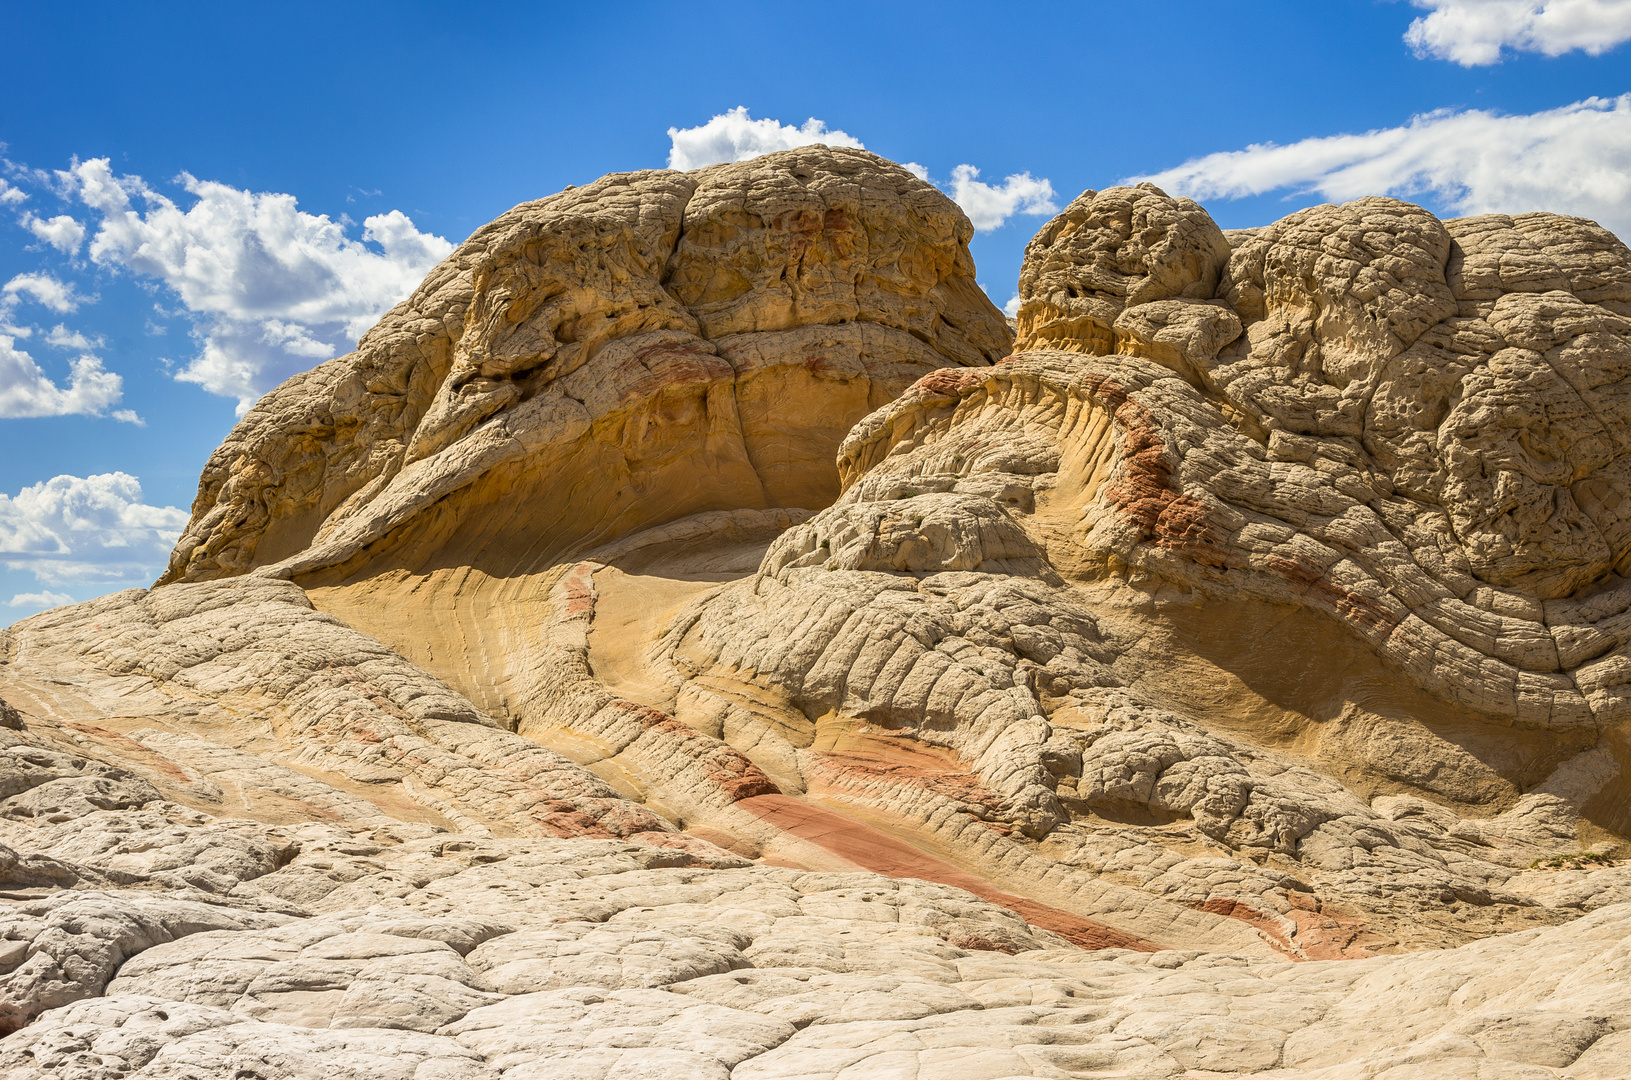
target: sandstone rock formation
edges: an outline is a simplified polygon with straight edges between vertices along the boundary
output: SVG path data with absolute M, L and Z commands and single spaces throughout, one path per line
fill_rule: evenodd
M 291 380 L 254 408 L 207 464 L 193 518 L 160 584 L 32 617 L 0 639 L 0 1069 L 2 1077 L 858 1077 L 1620 1077 L 1625 1071 L 1631 907 L 1631 717 L 1631 527 L 1621 524 L 1631 347 L 1631 251 L 1592 223 L 1545 214 L 1450 221 L 1388 198 L 1309 209 L 1261 229 L 1223 233 L 1200 206 L 1145 185 L 1084 193 L 1032 240 L 1021 275 L 1017 341 L 975 283 L 965 217 L 929 185 L 863 151 L 812 147 L 690 173 L 627 173 L 516 208 L 470 238 L 347 356 Z
M 459 566 L 502 575 L 546 568 L 564 552 L 691 513 L 719 509 L 822 506 L 839 493 L 833 455 L 852 423 L 939 366 L 990 364 L 1010 351 L 1006 323 L 976 283 L 967 244 L 974 230 L 952 201 L 905 170 L 864 152 L 817 146 L 687 173 L 658 170 L 620 174 L 516 208 L 473 234 L 347 355 L 291 380 L 260 401 L 206 465 L 192 521 L 177 547 L 165 581 L 204 581 L 263 567 L 284 577 Z

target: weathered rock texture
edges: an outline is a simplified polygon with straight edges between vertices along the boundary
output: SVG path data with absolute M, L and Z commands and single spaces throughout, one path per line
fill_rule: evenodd
M 1554 848 L 1576 850 L 1627 827 L 1625 721 L 1598 673 L 1619 669 L 1607 615 L 1623 585 L 1611 567 L 1631 546 L 1557 579 L 1572 550 L 1558 532 L 1522 575 L 1504 574 L 1484 557 L 1498 532 L 1519 547 L 1572 511 L 1569 490 L 1612 486 L 1622 459 L 1610 451 L 1557 472 L 1571 438 L 1558 410 L 1608 418 L 1619 380 L 1593 375 L 1631 342 L 1615 306 L 1631 253 L 1595 225 L 1548 215 L 1442 224 L 1418 208 L 1386 199 L 1313 209 L 1230 243 L 1198 206 L 1146 187 L 1085 194 L 1033 240 L 1021 279 L 1020 350 L 990 370 L 937 372 L 858 424 L 839 453 L 844 496 L 773 542 L 756 573 L 691 606 L 652 653 L 678 717 L 717 729 L 785 787 L 910 820 L 954 849 L 980 848 L 958 826 L 970 818 L 1042 843 L 1025 849 L 1189 906 L 1247 920 L 1297 955 L 1335 955 L 1452 940 L 1549 917 L 1526 890 L 1530 864 Z M 1576 290 L 1461 300 L 1496 249 L 1462 246 L 1500 226 L 1565 267 L 1541 283 Z M 1597 335 L 1546 354 L 1507 344 L 1495 327 L 1507 308 L 1530 311 L 1527 334 Z M 1481 377 L 1519 361 L 1553 390 L 1477 404 Z M 1417 473 L 1375 432 L 1410 407 Z M 1003 855 L 1004 873 L 1042 892 L 1065 871 Z M 1495 489 L 1508 513 L 1536 517 L 1532 532 L 1491 519 Z M 1540 493 L 1522 486 L 1548 467 L 1564 480 Z
M 404 840 L 352 823 L 307 823 L 280 836 L 290 850 L 281 867 L 251 876 L 224 895 L 161 888 L 64 892 L 12 905 L 0 919 L 7 1002 L 32 994 L 50 1010 L 0 1042 L 0 1075 L 22 1080 L 121 1080 L 126 1077 L 385 1078 L 731 1077 L 788 1078 L 907 1075 L 932 1080 L 1109 1076 L 1316 1078 L 1406 1076 L 1550 1077 L 1609 1080 L 1623 1076 L 1631 1007 L 1625 975 L 1631 904 L 1606 909 L 1558 928 L 1493 939 L 1450 951 L 1309 964 L 1193 951 L 1082 950 L 953 888 L 863 874 L 819 873 L 756 865 L 723 852 L 689 853 L 605 840 L 504 840 L 447 834 Z
M 1306 210 L 1228 243 L 1199 207 L 1146 186 L 1085 194 L 1032 241 L 1021 280 L 1020 349 L 1060 348 L 1119 359 L 1097 363 L 1054 362 L 1067 378 L 1039 377 L 1117 429 L 1094 461 L 1107 470 L 1102 493 L 1083 477 L 1080 559 L 1131 563 L 1198 590 L 1298 604 L 1334 618 L 1400 672 L 1431 692 L 1503 722 L 1558 729 L 1612 724 L 1627 718 L 1625 637 L 1616 620 L 1630 602 L 1631 526 L 1625 523 L 1631 424 L 1625 387 L 1631 358 L 1631 251 L 1591 222 L 1544 213 L 1440 222 L 1421 208 L 1379 197 Z M 891 448 L 887 436 L 850 451 L 860 468 Z M 869 425 L 916 423 L 917 397 Z M 1081 436 L 1058 425 L 1053 436 L 1029 428 L 1061 448 Z
M 195 514 L 162 583 L 24 620 L 0 642 L 0 1020 L 0 1075 L 23 1077 L 916 1077 L 1621 1077 L 1630 1047 L 1631 825 L 1630 511 L 1631 251 L 1592 223 L 1543 214 L 1448 221 L 1386 198 L 1306 210 L 1263 229 L 1222 233 L 1202 208 L 1146 185 L 1084 193 L 1027 248 L 1016 342 L 974 281 L 966 218 L 911 174 L 863 152 L 813 147 L 691 173 L 628 173 L 517 208 L 473 236 L 349 355 L 290 381 L 255 408 L 207 465 Z
M 164 581 L 201 581 L 249 571 L 335 577 L 385 567 L 472 566 L 493 574 L 545 568 L 564 550 L 702 510 L 826 505 L 838 492 L 833 453 L 852 423 L 931 370 L 950 365 L 988 365 L 1009 352 L 1007 323 L 975 282 L 968 220 L 948 198 L 899 167 L 862 151 L 811 147 L 686 174 L 663 170 L 620 174 L 516 208 L 473 234 L 347 355 L 286 382 L 252 409 L 206 466 L 191 521 Z

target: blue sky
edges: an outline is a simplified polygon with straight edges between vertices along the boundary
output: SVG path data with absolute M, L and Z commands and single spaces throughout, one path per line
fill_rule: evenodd
M 1000 307 L 1012 296 L 1023 245 L 1051 211 L 1083 191 L 1143 175 L 1201 200 L 1224 228 L 1265 223 L 1307 204 L 1386 192 L 1413 198 L 1444 214 L 1555 208 L 1631 229 L 1631 0 L 1339 0 L 1212 3 L 956 4 L 484 4 L 0 4 L 0 529 L 0 621 L 151 580 L 190 506 L 201 465 L 247 403 L 283 376 L 341 352 L 443 252 L 509 206 L 614 171 L 687 163 L 833 132 L 921 169 L 985 226 L 973 244 L 982 282 Z

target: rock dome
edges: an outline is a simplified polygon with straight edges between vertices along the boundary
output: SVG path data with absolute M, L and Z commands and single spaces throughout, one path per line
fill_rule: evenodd
M 1146 184 L 1083 193 L 1031 240 L 1020 275 L 1017 338 L 976 283 L 967 217 L 933 186 L 865 151 L 813 146 L 698 171 L 620 173 L 516 208 L 473 234 L 349 353 L 290 380 L 254 406 L 205 466 L 192 518 L 160 583 L 27 618 L 0 635 L 0 1077 L 714 1078 L 1327 1077 L 1622 1077 L 1631 1028 L 1623 965 L 1631 934 L 1631 473 L 1631 251 L 1595 223 L 1545 213 L 1446 220 L 1391 198 L 1311 208 L 1259 229 L 1222 231 L 1202 207 Z

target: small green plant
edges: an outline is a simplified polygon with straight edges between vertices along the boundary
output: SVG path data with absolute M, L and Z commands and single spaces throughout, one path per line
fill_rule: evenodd
M 1530 869 L 1580 870 L 1601 866 L 1614 866 L 1615 860 L 1607 855 L 1595 852 L 1579 852 L 1570 854 L 1537 859 L 1530 864 Z

